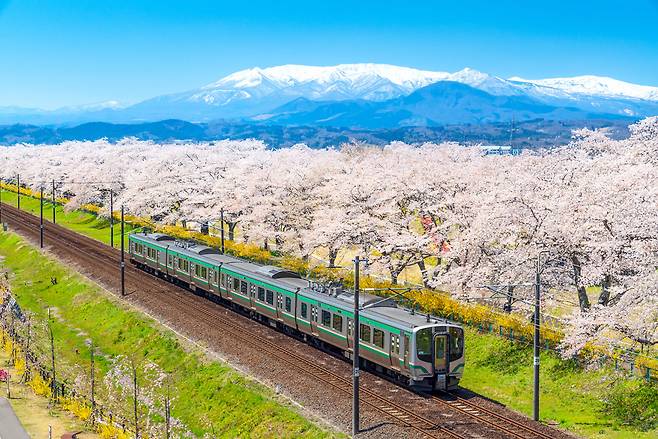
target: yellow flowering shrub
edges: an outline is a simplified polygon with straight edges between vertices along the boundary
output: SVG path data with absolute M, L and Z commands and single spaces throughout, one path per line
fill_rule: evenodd
M 131 439 L 132 437 L 131 435 L 116 426 L 104 423 L 99 423 L 97 429 L 99 436 L 104 439 Z
M 69 397 L 62 397 L 59 401 L 63 409 L 68 411 L 81 420 L 84 421 L 88 420 L 91 416 L 92 411 L 90 406 L 83 401 L 75 398 Z
M 47 382 L 37 371 L 32 371 L 31 378 L 28 382 L 28 386 L 32 389 L 35 394 L 50 398 L 52 394 L 51 384 L 49 380 Z

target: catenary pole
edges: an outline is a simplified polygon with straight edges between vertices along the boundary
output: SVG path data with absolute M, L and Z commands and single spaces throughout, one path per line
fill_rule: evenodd
M 540 312 L 540 301 L 541 281 L 540 276 L 541 252 L 537 259 L 537 264 L 535 276 L 535 296 L 534 329 L 534 357 L 533 362 L 534 370 L 533 419 L 538 422 L 539 419 L 539 391 L 540 387 L 539 383 L 540 363 Z
M 17 207 L 20 211 L 20 174 L 17 174 Z
M 360 328 L 359 319 L 359 277 L 360 259 L 357 255 L 354 260 L 354 312 L 353 335 L 353 409 L 352 432 L 353 436 L 356 436 L 359 432 L 360 428 L 359 409 L 359 377 L 360 373 L 359 366 L 359 344 L 360 336 L 359 332 Z
M 224 226 L 225 225 L 224 220 L 224 209 L 222 208 L 220 209 L 220 213 L 221 233 L 220 231 L 221 239 L 221 249 L 223 255 L 225 253 Z
M 124 207 L 122 204 L 121 209 L 121 260 L 120 264 L 121 274 L 121 295 L 125 297 L 125 273 L 124 238 Z
M 2 222 L 2 191 L 3 191 L 1 186 L 0 189 L 0 225 Z
M 110 190 L 110 239 L 110 243 L 111 247 L 114 247 L 114 231 L 113 210 L 113 192 L 114 191 Z
M 56 222 L 56 192 L 55 181 L 53 178 L 52 183 L 52 210 L 53 208 L 52 215 L 52 221 L 54 225 Z
M 40 194 L 40 248 L 43 248 L 44 240 L 44 229 L 43 208 L 43 187 L 41 187 Z

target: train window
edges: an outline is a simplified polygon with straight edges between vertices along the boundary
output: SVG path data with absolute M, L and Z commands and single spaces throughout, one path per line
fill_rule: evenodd
M 463 344 L 463 330 L 460 328 L 453 327 L 449 328 L 450 338 L 450 357 L 452 360 L 460 358 L 463 356 L 464 347 Z
M 338 315 L 339 314 L 334 314 L 333 317 L 332 325 L 333 329 L 339 332 L 342 332 L 343 319 L 342 316 Z
M 238 292 L 240 289 L 240 280 L 236 278 L 233 278 L 233 283 L 232 288 L 234 292 Z
M 286 297 L 285 300 L 285 309 L 287 312 L 291 312 L 292 306 L 292 301 L 290 297 Z
M 268 304 L 273 305 L 274 301 L 274 294 L 271 290 L 267 290 L 266 293 L 266 300 Z
M 168 264 L 169 266 L 173 266 L 173 257 L 172 255 L 168 255 Z
M 212 270 L 211 273 L 212 271 L 212 276 L 214 280 L 214 284 L 216 285 L 218 280 L 218 273 L 216 271 Z
M 241 281 L 240 286 L 240 290 L 241 294 L 246 295 L 248 295 L 248 286 L 247 282 L 243 281 Z
M 378 347 L 383 349 L 384 347 L 384 332 L 380 330 L 375 328 L 374 330 L 373 328 L 373 344 Z
M 227 277 L 225 273 L 221 273 L 220 277 L 221 285 L 224 287 L 226 287 L 226 277 Z
M 371 329 L 369 325 L 361 324 L 360 325 L 360 330 L 359 339 L 364 342 L 371 343 Z
M 259 301 L 264 302 L 265 300 L 265 289 L 261 287 L 258 287 L 257 292 L 257 296 Z
M 302 302 L 301 305 L 301 315 L 304 319 L 308 319 L 308 306 L 307 304 Z
M 432 361 L 431 349 L 432 339 L 432 328 L 420 329 L 416 334 L 416 344 L 417 356 L 420 360 L 429 362 Z
M 329 311 L 323 310 L 322 309 L 321 316 L 321 324 L 324 326 L 330 327 L 331 325 L 331 314 Z
M 396 354 L 399 355 L 399 336 L 397 336 L 393 334 L 391 334 L 390 339 L 390 350 L 392 354 Z
M 207 277 L 207 268 L 199 265 L 197 264 L 195 264 L 195 275 L 199 278 L 206 279 Z

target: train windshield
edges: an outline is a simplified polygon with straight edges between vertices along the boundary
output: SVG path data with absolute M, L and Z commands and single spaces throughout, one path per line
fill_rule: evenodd
M 449 327 L 450 339 L 450 356 L 451 360 L 455 360 L 461 358 L 464 352 L 464 342 L 463 329 L 455 327 Z
M 433 335 L 432 328 L 420 329 L 416 334 L 416 344 L 417 356 L 419 360 L 430 362 L 432 361 L 432 354 L 431 350 L 432 339 Z

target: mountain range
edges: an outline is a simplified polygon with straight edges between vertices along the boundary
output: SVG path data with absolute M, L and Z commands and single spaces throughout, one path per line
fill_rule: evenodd
M 341 127 L 355 129 L 392 129 L 406 127 L 436 127 L 455 124 L 487 124 L 540 119 L 554 121 L 599 120 L 631 120 L 658 114 L 658 87 L 642 86 L 604 77 L 586 76 L 532 80 L 515 77 L 505 79 L 467 68 L 454 73 L 428 71 L 382 64 L 346 64 L 328 67 L 290 65 L 242 70 L 200 88 L 184 92 L 160 96 L 130 105 L 122 105 L 114 101 L 78 107 L 69 107 L 51 111 L 0 106 L 0 125 L 17 123 L 69 125 L 87 122 L 140 123 L 174 119 L 197 123 L 215 122 L 293 127 Z

